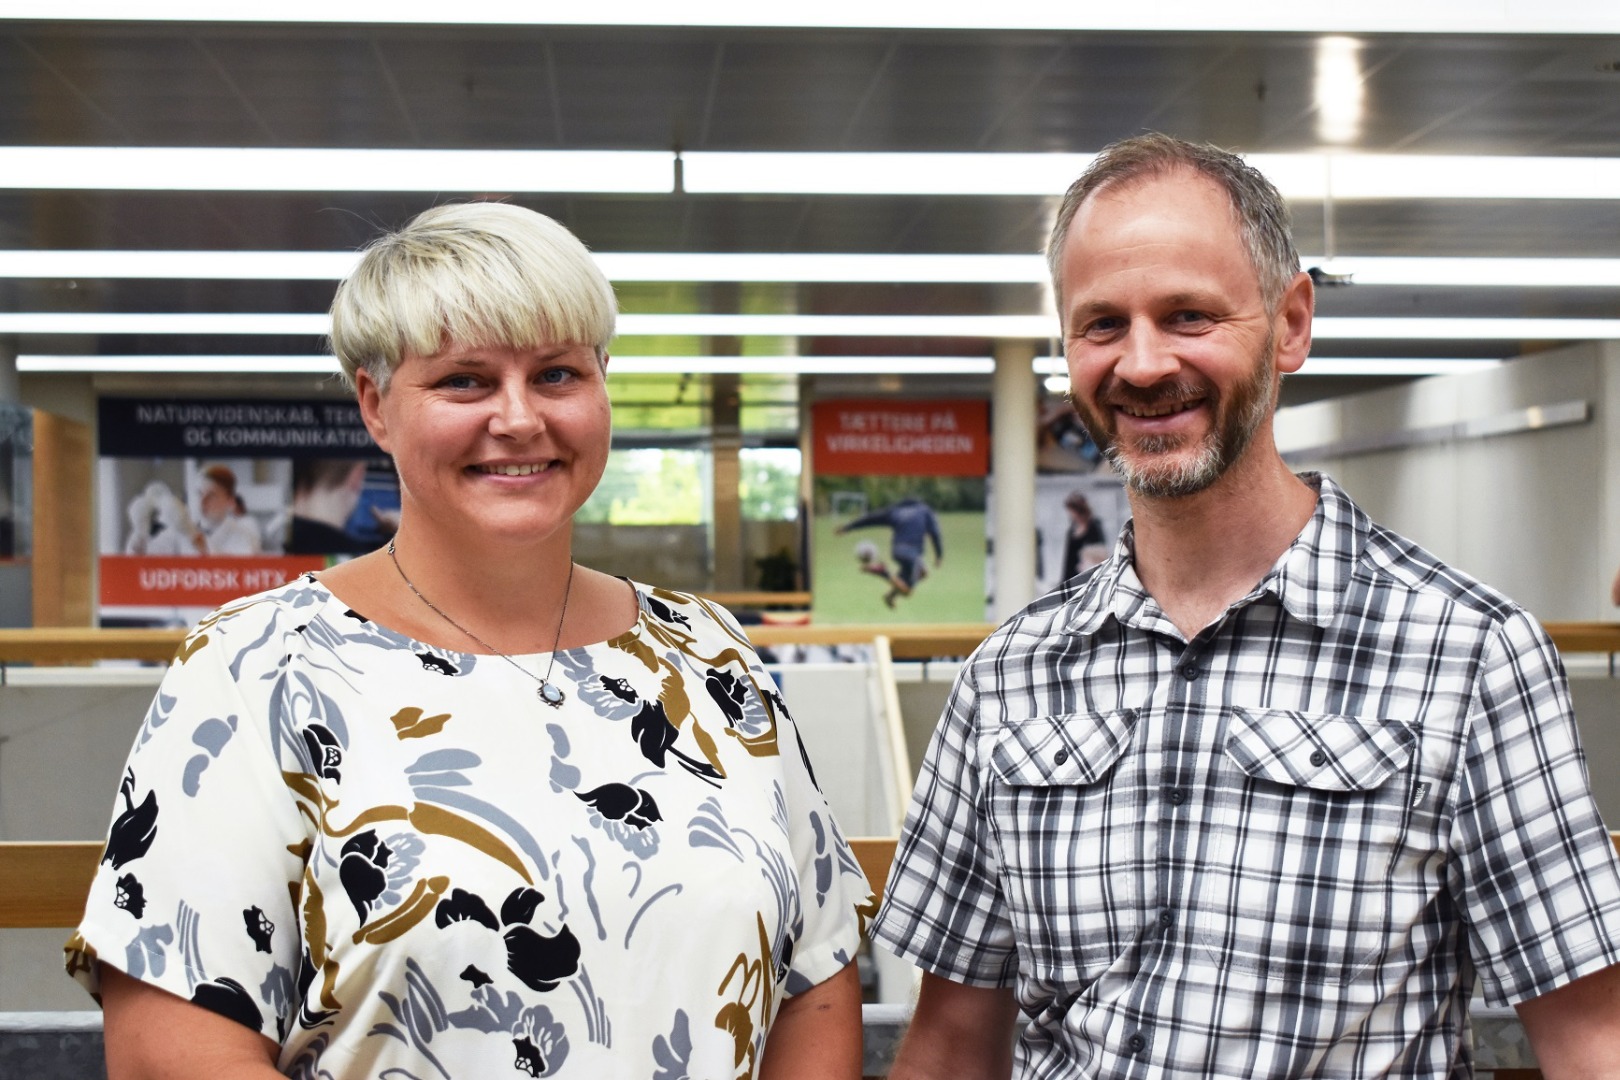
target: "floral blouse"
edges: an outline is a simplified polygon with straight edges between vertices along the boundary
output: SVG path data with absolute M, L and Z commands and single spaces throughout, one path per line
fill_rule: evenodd
M 551 679 L 568 697 L 555 709 L 536 698 L 537 681 L 499 658 L 432 648 L 365 619 L 311 577 L 229 605 L 205 619 L 184 642 L 137 735 L 83 922 L 67 946 L 68 972 L 95 993 L 98 960 L 237 1021 L 280 1042 L 279 1068 L 289 1076 L 382 1079 L 526 1076 L 698 1078 L 754 1076 L 779 1001 L 835 974 L 852 959 L 872 903 L 868 885 L 831 816 L 782 699 L 730 614 L 699 598 L 638 585 L 638 625 L 611 641 L 558 652 Z M 528 672 L 545 673 L 549 654 L 515 657 Z

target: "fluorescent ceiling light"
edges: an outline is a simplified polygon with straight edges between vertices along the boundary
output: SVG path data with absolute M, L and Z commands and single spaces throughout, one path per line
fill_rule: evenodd
M 986 30 L 1147 31 L 1466 33 L 1570 33 L 1620 31 L 1620 19 L 1609 0 L 1544 0 L 1538 3 L 1480 3 L 1463 0 L 1411 0 L 1399 4 L 1304 5 L 1286 0 L 1254 0 L 1238 5 L 1212 6 L 1199 0 L 1167 0 L 1152 4 L 1078 4 L 1036 0 L 1004 0 L 995 4 L 918 4 L 911 0 L 823 0 L 815 4 L 763 5 L 742 0 L 685 0 L 681 3 L 624 0 L 608 5 L 541 5 L 513 0 L 464 0 L 452 5 L 414 0 L 284 0 L 274 4 L 223 4 L 215 0 L 150 0 L 132 8 L 126 0 L 9 0 L 0 19 L 142 22 L 491 25 L 688 26 Z
M 1093 158 L 1088 154 L 910 153 L 778 153 L 692 152 L 682 155 L 685 191 L 698 193 L 806 195 L 1029 196 L 1057 199 Z M 1297 200 L 1334 200 L 1438 199 L 1620 199 L 1620 159 L 1331 153 L 1251 154 L 1246 159 L 1266 175 L 1286 198 Z
M 336 358 L 331 356 L 318 357 L 226 355 L 148 355 L 122 356 L 22 354 L 15 359 L 19 373 L 109 373 L 234 374 L 287 373 L 333 375 L 341 371 Z
M 1091 154 L 1043 154 L 1039 153 L 691 152 L 682 154 L 683 188 L 690 193 L 903 195 L 1013 195 L 1059 197 L 1095 157 Z
M 618 337 L 665 336 L 792 337 L 946 337 L 1048 341 L 1055 335 L 1056 321 L 1048 315 L 862 315 L 624 314 L 618 319 Z M 329 329 L 326 314 L 177 313 L 156 314 L 58 313 L 0 313 L 0 334 L 325 335 Z M 1620 340 L 1620 319 L 1363 318 L 1320 317 L 1312 325 L 1315 340 L 1417 339 L 1456 340 Z
M 89 335 L 140 334 L 171 335 L 325 335 L 330 328 L 327 314 L 173 313 L 152 314 L 76 313 L 0 313 L 0 334 L 85 334 Z
M 1424 376 L 1442 374 L 1459 374 L 1499 367 L 1504 361 L 1493 359 L 1392 358 L 1311 358 L 1289 379 L 1310 376 L 1367 377 L 1378 376 Z M 1062 362 L 1042 358 L 1036 362 L 1037 373 L 1045 376 L 1045 386 L 1051 393 L 1067 393 L 1070 381 L 1064 371 Z
M 599 252 L 592 255 L 609 279 L 619 282 L 812 282 L 1048 284 L 1045 260 L 1038 254 L 718 253 L 661 253 Z M 338 280 L 350 273 L 360 258 L 358 252 L 58 250 L 0 250 L 0 279 L 53 279 Z M 1356 284 L 1491 287 L 1620 287 L 1620 258 L 1452 258 L 1343 256 L 1332 259 L 1306 254 L 1301 265 L 1352 275 Z
M 0 250 L 0 278 L 255 280 L 338 280 L 350 274 L 360 257 L 358 252 L 244 251 L 236 250 L 192 251 L 84 250 Z
M 1317 266 L 1332 274 L 1350 274 L 1355 285 L 1401 285 L 1477 287 L 1620 287 L 1620 258 L 1453 258 L 1435 257 L 1419 258 L 1346 256 L 1330 260 L 1302 257 L 1302 266 Z
M 1324 143 L 1339 145 L 1354 143 L 1359 137 L 1363 119 L 1364 84 L 1360 61 L 1360 43 L 1353 38 L 1334 35 L 1320 38 L 1316 44 L 1314 98 L 1318 139 Z
M 674 156 L 664 151 L 495 151 L 461 150 L 114 147 L 0 147 L 0 190 L 369 191 L 444 193 L 590 192 L 664 194 L 674 190 Z M 1091 160 L 1091 154 L 969 153 L 774 153 L 694 152 L 681 155 L 684 190 L 694 193 L 809 195 L 1012 196 L 1058 198 Z M 1441 199 L 1620 199 L 1620 159 L 1332 153 L 1254 154 L 1247 159 L 1267 175 L 1287 198 L 1298 200 Z
M 992 373 L 995 361 L 988 357 L 850 356 L 829 357 L 784 355 L 780 356 L 614 356 L 610 362 L 609 375 L 661 373 L 680 374 L 710 374 L 983 375 Z M 83 373 L 247 374 L 276 373 L 335 375 L 341 370 L 334 356 L 214 355 L 133 355 L 125 356 L 22 354 L 15 360 L 19 373 Z
M 554 192 L 665 193 L 673 191 L 673 155 L 660 151 L 562 151 L 133 147 L 0 147 L 0 188 L 22 190 L 253 191 L 479 193 Z
M 636 356 L 614 355 L 609 362 L 609 375 L 659 373 L 730 374 L 956 375 L 983 375 L 994 372 L 994 359 L 987 357 L 848 356 L 660 356 Z

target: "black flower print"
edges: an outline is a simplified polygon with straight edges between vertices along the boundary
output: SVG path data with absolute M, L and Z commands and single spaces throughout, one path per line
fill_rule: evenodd
M 146 904 L 143 887 L 132 872 L 121 876 L 116 880 L 114 902 L 115 906 L 127 911 L 138 920 L 143 916 Z
M 728 726 L 733 727 L 742 720 L 745 691 L 741 682 L 733 673 L 710 668 L 705 672 L 705 687 L 710 696 L 720 708 L 727 718 Z
M 209 982 L 198 985 L 192 994 L 192 1002 L 244 1025 L 255 1031 L 263 1031 L 263 1017 L 258 1007 L 243 986 L 229 978 L 222 977 Z
M 638 700 L 638 695 L 626 679 L 616 677 L 599 676 L 599 683 L 609 692 L 624 702 L 633 703 Z
M 472 921 L 480 923 L 493 931 L 499 931 L 499 924 L 494 914 L 480 897 L 460 888 L 454 888 L 449 896 L 440 900 L 435 909 L 435 923 L 441 929 L 459 921 Z
M 554 1021 L 548 1009 L 542 1006 L 525 1011 L 513 1031 L 515 1056 L 514 1067 L 532 1077 L 540 1077 L 553 1074 L 560 1068 L 567 1056 L 569 1047 L 566 1033 L 562 1026 Z
M 649 594 L 645 599 L 646 604 L 655 617 L 666 623 L 678 624 L 690 631 L 692 627 L 689 617 L 675 610 Z
M 242 912 L 247 933 L 254 942 L 257 951 L 269 954 L 273 951 L 271 947 L 275 927 L 262 909 L 255 905 Z
M 431 652 L 424 652 L 415 654 L 422 665 L 423 669 L 447 676 L 453 676 L 459 674 L 458 670 L 450 661 Z
M 620 783 L 608 783 L 585 793 L 575 793 L 577 797 L 588 804 L 606 819 L 621 821 L 639 830 L 647 828 L 662 818 L 655 801 L 648 792 Z
M 366 920 L 371 904 L 385 891 L 387 883 L 385 870 L 392 852 L 373 830 L 366 830 L 347 841 L 341 850 L 339 877 L 362 923 Z
M 489 985 L 493 982 L 492 978 L 473 964 L 469 964 L 459 975 L 461 979 L 471 984 L 474 989 Z
M 669 720 L 663 704 L 658 701 L 646 701 L 631 722 L 631 734 L 637 741 L 644 756 L 655 765 L 661 768 L 665 767 L 666 754 L 675 756 L 687 771 L 711 781 L 721 776 L 712 764 L 694 759 L 673 747 L 679 732 Z
M 549 991 L 578 970 L 580 944 L 572 932 L 565 924 L 556 935 L 546 936 L 527 925 L 533 918 L 543 897 L 537 890 L 525 887 L 514 890 L 502 905 L 501 920 L 507 927 L 503 935 L 507 950 L 508 970 L 528 987 L 538 991 Z
M 128 769 L 119 789 L 126 806 L 112 826 L 101 862 L 108 863 L 116 870 L 146 854 L 155 838 L 158 807 L 155 789 L 149 790 L 144 800 L 138 806 L 132 801 L 136 780 L 132 769 Z
M 342 749 L 334 733 L 324 725 L 313 723 L 302 729 L 301 733 L 315 773 L 322 778 L 341 782 Z
M 527 925 L 510 926 L 503 935 L 507 947 L 508 970 L 529 988 L 538 991 L 548 991 L 556 988 L 562 980 L 576 973 L 581 950 L 578 940 L 566 925 L 555 935 L 547 937 Z

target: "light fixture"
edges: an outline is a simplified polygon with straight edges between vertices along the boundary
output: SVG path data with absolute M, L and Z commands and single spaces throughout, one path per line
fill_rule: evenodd
M 994 370 L 992 357 L 871 356 L 612 356 L 608 375 L 641 374 L 807 374 L 939 376 L 986 375 Z M 334 356 L 220 355 L 79 355 L 21 354 L 15 359 L 18 373 L 97 374 L 128 373 L 199 374 L 252 374 L 275 373 L 333 375 L 341 370 Z
M 1057 327 L 1049 315 L 632 314 L 619 316 L 617 337 L 675 336 L 778 337 L 933 337 L 1049 341 Z M 238 335 L 283 336 L 326 335 L 330 323 L 326 314 L 184 313 L 68 313 L 0 313 L 0 334 L 169 335 Z M 1445 318 L 1319 317 L 1312 324 L 1315 340 L 1604 340 L 1620 338 L 1620 319 L 1540 318 Z
M 1288 378 L 1337 376 L 1342 377 L 1413 377 L 1474 372 L 1500 366 L 1504 361 L 1493 359 L 1390 358 L 1312 358 Z M 1048 392 L 1060 395 L 1069 392 L 1070 380 L 1062 371 L 1060 360 L 1055 368 L 1037 361 L 1037 373 L 1046 375 L 1043 384 Z
M 674 191 L 675 157 L 666 151 L 577 151 L 15 146 L 0 148 L 0 190 L 191 191 L 366 191 L 487 193 L 584 192 L 660 194 Z M 1009 153 L 696 152 L 681 155 L 683 190 L 692 193 L 726 194 L 1059 197 L 1094 155 Z M 1620 199 L 1620 159 L 1588 157 L 1451 156 L 1330 152 L 1250 155 L 1248 159 L 1290 199 L 1343 201 L 1378 199 Z
M 125 0 L 9 0 L 0 18 L 15 20 L 147 22 L 459 25 L 554 25 L 776 28 L 857 28 L 919 30 L 1330 32 L 1446 34 L 1620 33 L 1620 17 L 1603 0 L 1543 0 L 1534 4 L 1420 3 L 1323 6 L 1275 3 L 1217 6 L 1186 2 L 1128 5 L 1060 4 L 1045 0 L 1003 0 L 995 4 L 919 4 L 905 0 L 824 0 L 815 4 L 762 5 L 741 0 L 687 0 L 679 4 L 625 0 L 609 5 L 538 5 L 510 0 L 464 0 L 452 5 L 415 0 L 281 0 L 275 5 L 219 3 L 215 0 L 149 0 L 131 8 Z
M 1037 254 L 717 253 L 596 252 L 592 256 L 610 279 L 619 282 L 763 282 L 1048 284 L 1045 259 Z M 0 278 L 40 279 L 339 280 L 353 270 L 360 253 L 340 251 L 314 252 L 278 251 L 0 250 Z M 1620 287 L 1620 258 L 1381 257 L 1304 255 L 1301 264 L 1351 276 L 1355 284 L 1488 287 Z
M 1360 43 L 1353 38 L 1331 34 L 1318 40 L 1315 59 L 1314 96 L 1318 139 L 1324 143 L 1335 145 L 1352 144 L 1359 138 L 1363 119 L 1364 84 L 1360 61 Z
M 673 156 L 664 151 L 577 151 L 40 146 L 0 146 L 0 189 L 25 190 L 253 191 L 475 193 L 562 192 L 569 193 L 667 193 L 673 190 Z
M 126 373 L 201 374 L 246 374 L 279 373 L 335 375 L 341 370 L 334 356 L 214 355 L 144 355 L 122 356 L 21 354 L 15 359 L 18 373 L 68 373 L 91 374 Z
M 614 355 L 609 362 L 609 378 L 616 374 L 679 373 L 706 374 L 918 375 L 923 376 L 962 375 L 985 375 L 994 372 L 994 360 L 988 357 L 862 356 L 652 356 Z

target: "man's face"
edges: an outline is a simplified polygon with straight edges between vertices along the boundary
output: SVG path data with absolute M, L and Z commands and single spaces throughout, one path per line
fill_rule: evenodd
M 1094 440 L 1121 473 L 1132 493 L 1152 497 L 1183 497 L 1206 490 L 1229 471 L 1262 431 L 1267 439 L 1276 390 L 1276 322 L 1266 311 L 1258 281 L 1225 192 L 1213 182 L 1183 170 L 1104 189 L 1083 204 L 1069 229 L 1062 262 L 1063 295 L 1059 298 L 1074 408 Z

